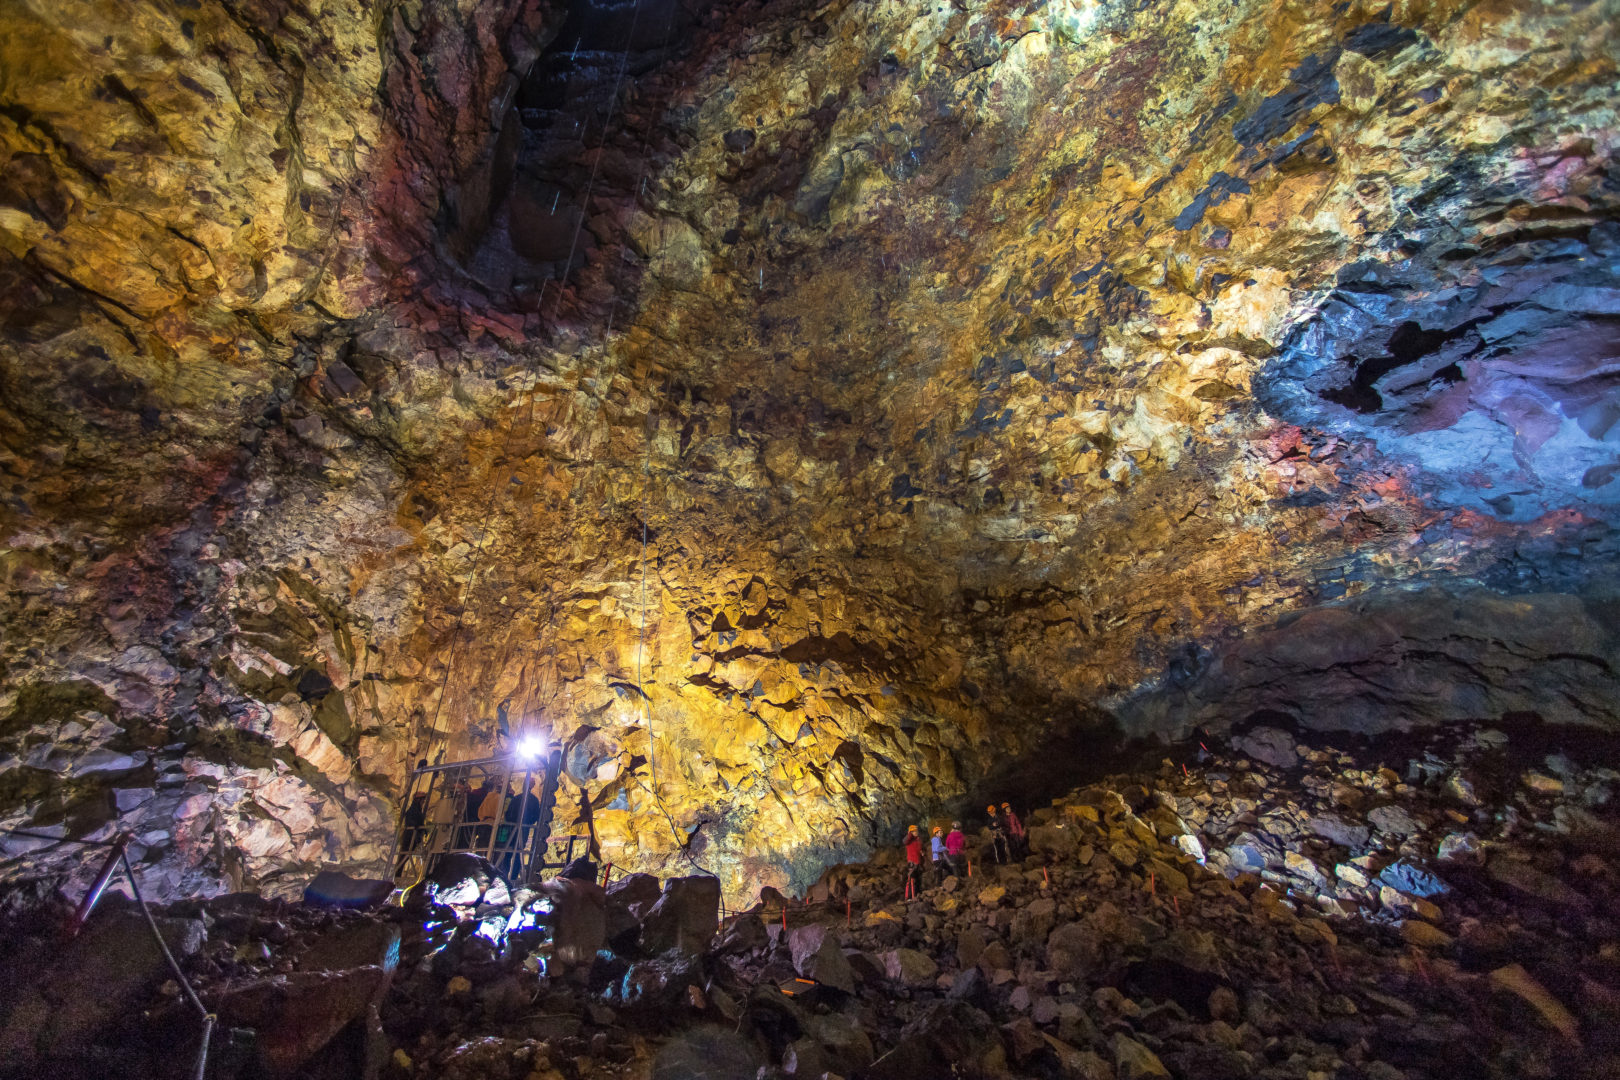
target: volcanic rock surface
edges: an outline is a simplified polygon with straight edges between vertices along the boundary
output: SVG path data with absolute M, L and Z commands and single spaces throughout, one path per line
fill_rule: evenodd
M 295 890 L 320 865 L 382 870 L 408 764 L 489 754 L 526 731 L 564 745 L 563 832 L 583 791 L 610 862 L 668 873 L 716 872 L 730 898 L 805 884 L 907 821 L 1035 767 L 1073 777 L 1113 736 L 1217 730 L 1254 715 L 1363 732 L 1513 714 L 1613 726 L 1620 254 L 1615 2 L 1309 3 L 1290 0 L 722 4 L 396 0 L 385 3 L 59 2 L 7 4 L 0 45 L 0 825 L 66 838 L 133 832 L 153 895 Z M 0 873 L 88 872 L 73 846 L 10 837 Z

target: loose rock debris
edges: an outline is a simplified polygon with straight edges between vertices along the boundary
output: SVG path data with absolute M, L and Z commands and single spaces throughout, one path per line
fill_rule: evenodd
M 1084 787 L 1030 813 L 1030 857 L 1008 866 L 975 858 L 972 878 L 936 874 L 907 902 L 897 853 L 827 871 L 812 906 L 771 896 L 753 911 L 721 920 L 715 880 L 622 877 L 605 890 L 600 950 L 587 968 L 557 974 L 549 891 L 512 890 L 475 863 L 397 906 L 363 910 L 238 895 L 170 906 L 160 924 L 220 1024 L 209 1076 L 585 1080 L 600 1077 L 870 1078 L 972 1077 L 1389 1080 L 1450 1077 L 1609 1077 L 1620 1074 L 1620 1004 L 1618 772 L 1558 755 L 1531 757 L 1499 731 L 1456 729 L 1428 736 L 1403 759 L 1372 760 L 1270 728 L 1238 741 L 1263 753 L 1206 755 L 1194 770 L 1172 763 Z M 3 1076 L 183 1075 L 198 1033 L 134 913 L 110 899 L 82 936 L 63 946 L 53 933 L 49 895 L 9 896 L 0 1049 Z

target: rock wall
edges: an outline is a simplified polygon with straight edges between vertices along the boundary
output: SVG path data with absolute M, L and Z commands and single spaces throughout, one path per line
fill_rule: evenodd
M 1612 725 L 1613 624 L 1591 590 L 1612 573 L 1615 241 L 1614 5 L 1187 3 L 1076 3 L 774 4 L 665 11 L 662 34 L 626 42 L 542 5 L 19 7 L 0 58 L 4 470 L 3 821 L 80 835 L 132 825 L 177 890 L 234 882 L 276 889 L 323 861 L 379 865 L 403 768 L 415 757 L 487 755 L 500 732 L 538 731 L 566 745 L 566 807 L 584 790 L 611 861 L 640 869 L 714 869 L 732 896 L 807 880 L 1061 731 L 1183 732 L 1269 710 L 1369 730 L 1513 710 Z M 1490 628 L 1457 645 L 1430 588 L 1453 590 Z M 584 133 L 535 129 L 560 84 Z M 575 229 L 564 251 L 543 208 L 546 193 Z M 67 865 L 64 848 L 31 854 L 28 866 Z

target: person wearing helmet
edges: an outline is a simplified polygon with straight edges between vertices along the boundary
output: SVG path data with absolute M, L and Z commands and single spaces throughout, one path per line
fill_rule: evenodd
M 936 884 L 942 882 L 948 871 L 948 863 L 945 858 L 945 847 L 942 828 L 938 826 L 934 826 L 931 833 L 930 848 L 930 861 L 929 868 L 932 880 Z
M 987 806 L 988 821 L 992 856 L 999 865 L 1011 861 L 1006 825 L 994 804 Z
M 908 827 L 904 845 L 907 867 L 903 896 L 907 899 L 914 898 L 919 890 L 922 868 L 922 848 L 917 826 L 912 825 Z
M 1020 819 L 1012 809 L 1009 803 L 1003 802 L 1001 806 L 1001 814 L 1009 839 L 1009 846 L 1015 858 L 1022 859 L 1028 856 L 1027 832 Z
M 946 857 L 951 868 L 951 872 L 959 876 L 963 873 L 966 838 L 962 830 L 961 821 L 952 821 L 951 830 L 945 840 Z

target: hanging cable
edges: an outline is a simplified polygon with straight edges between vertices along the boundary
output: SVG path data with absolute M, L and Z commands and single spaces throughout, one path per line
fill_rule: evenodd
M 602 138 L 593 162 L 578 220 L 570 244 L 568 256 L 562 268 L 561 277 L 565 279 L 571 267 L 583 226 L 589 211 L 590 200 L 606 146 L 607 134 L 628 67 L 630 52 L 639 18 L 641 0 L 636 0 L 626 40 L 626 49 L 620 64 L 602 131 Z M 430 732 L 435 730 L 442 711 L 462 632 L 471 592 L 489 535 L 488 525 L 497 493 L 504 486 L 496 482 L 493 486 L 485 509 L 479 542 L 463 593 L 444 677 L 428 728 Z M 504 463 L 508 458 L 512 436 L 518 425 L 514 422 L 508 425 L 500 456 L 496 461 Z M 535 388 L 530 386 L 527 423 L 532 424 Z M 543 310 L 544 290 L 549 281 L 542 284 L 536 311 Z M 561 285 L 559 285 L 557 302 L 553 310 L 554 317 L 561 305 Z M 414 746 L 419 736 L 413 736 L 411 741 Z

